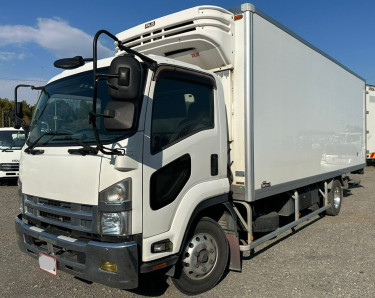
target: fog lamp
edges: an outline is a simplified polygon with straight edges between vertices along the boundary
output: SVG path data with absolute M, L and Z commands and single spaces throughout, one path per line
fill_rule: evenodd
M 173 247 L 173 243 L 168 239 L 166 240 L 165 240 L 155 243 L 152 244 L 151 251 L 154 253 L 156 253 L 168 251 L 172 251 Z
M 117 271 L 117 264 L 110 262 L 106 261 L 102 261 L 100 267 L 102 270 L 114 273 L 118 272 Z

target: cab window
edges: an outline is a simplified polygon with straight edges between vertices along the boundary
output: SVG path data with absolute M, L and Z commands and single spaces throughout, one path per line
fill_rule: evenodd
M 214 80 L 210 77 L 199 75 L 195 75 L 189 72 L 182 72 L 166 70 L 159 75 L 155 88 L 153 99 L 151 135 L 151 153 L 154 154 L 164 149 L 177 142 L 203 130 L 212 129 L 214 126 Z

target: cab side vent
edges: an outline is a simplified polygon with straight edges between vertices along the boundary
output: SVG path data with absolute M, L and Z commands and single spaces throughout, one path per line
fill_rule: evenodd
M 139 35 L 123 41 L 123 43 L 126 47 L 131 48 L 135 47 L 155 41 L 162 39 L 171 37 L 175 36 L 194 31 L 196 30 L 196 26 L 193 21 L 189 21 L 182 23 L 178 24 L 161 29 L 160 28 L 154 31 L 148 32 L 142 35 Z

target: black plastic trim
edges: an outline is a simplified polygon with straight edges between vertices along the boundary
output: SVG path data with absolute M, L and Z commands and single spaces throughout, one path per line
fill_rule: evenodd
M 255 200 L 253 201 L 260 199 L 277 194 L 292 190 L 306 186 L 312 184 L 320 182 L 324 182 L 326 180 L 332 179 L 341 175 L 357 171 L 365 168 L 366 164 L 361 164 L 356 166 L 345 168 L 331 172 L 321 174 L 314 176 L 296 180 L 280 184 L 266 188 L 260 189 L 255 190 Z
M 99 212 L 115 212 L 128 211 L 132 210 L 132 202 L 130 201 L 125 201 L 127 202 L 123 202 L 120 204 L 111 204 L 104 202 L 99 202 Z
M 146 273 L 169 267 L 177 263 L 179 256 L 177 255 L 173 255 L 165 258 L 155 260 L 150 262 L 144 263 L 140 266 L 140 273 Z M 153 267 L 162 263 L 166 263 L 166 265 L 158 269 L 153 269 Z

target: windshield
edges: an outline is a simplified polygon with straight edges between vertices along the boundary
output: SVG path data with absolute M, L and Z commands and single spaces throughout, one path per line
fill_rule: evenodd
M 91 124 L 89 124 L 89 114 L 92 110 L 93 96 L 93 74 L 91 70 L 87 72 L 64 78 L 47 85 L 42 92 L 32 119 L 30 127 L 30 133 L 28 141 L 28 145 L 32 144 L 40 138 L 38 142 L 38 146 L 58 146 L 77 145 L 77 140 L 82 141 L 88 144 L 95 144 L 95 135 Z M 102 117 L 98 117 L 96 123 L 100 138 L 103 144 L 109 144 L 128 137 L 134 132 L 113 132 L 105 130 Z M 108 86 L 106 81 L 99 81 L 98 85 L 97 108 L 96 110 L 97 114 L 103 114 L 107 104 L 111 99 L 108 94 Z M 108 68 L 98 70 L 102 73 L 108 73 Z
M 0 150 L 5 150 L 9 149 L 16 150 L 20 150 L 24 144 L 25 142 L 25 135 L 24 131 L 19 131 L 16 130 L 12 131 L 0 131 Z

